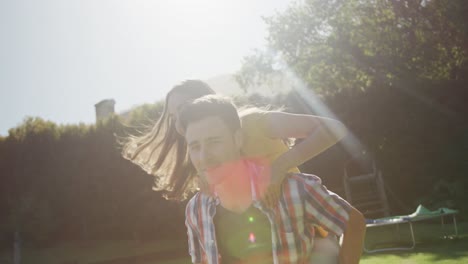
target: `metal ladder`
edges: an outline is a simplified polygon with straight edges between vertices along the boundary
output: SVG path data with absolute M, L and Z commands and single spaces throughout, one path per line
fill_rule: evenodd
M 352 159 L 345 163 L 344 170 L 343 184 L 347 201 L 364 214 L 365 218 L 376 218 L 389 216 L 390 212 L 381 171 L 376 168 L 375 160 L 363 156 L 361 157 Z

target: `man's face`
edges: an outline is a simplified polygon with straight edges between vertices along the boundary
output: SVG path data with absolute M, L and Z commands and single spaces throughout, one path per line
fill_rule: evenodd
M 240 158 L 240 150 L 241 144 L 240 131 L 233 133 L 219 116 L 210 116 L 200 120 L 189 123 L 186 130 L 185 137 L 187 142 L 191 161 L 200 175 L 206 177 L 207 170 L 211 169 L 236 160 Z

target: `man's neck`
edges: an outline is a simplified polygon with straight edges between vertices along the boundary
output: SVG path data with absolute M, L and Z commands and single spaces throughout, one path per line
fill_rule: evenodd
M 221 206 L 230 211 L 237 213 L 241 213 L 248 209 L 252 203 L 252 196 L 250 192 L 250 188 L 249 187 L 249 192 L 244 192 L 241 194 L 230 190 L 229 185 L 226 189 L 218 190 L 217 193 Z
M 248 209 L 252 203 L 253 199 L 252 197 L 251 182 L 250 175 L 247 173 L 242 173 L 238 175 L 232 175 L 229 177 L 222 183 L 215 186 L 215 192 L 220 201 L 221 205 L 226 209 L 233 212 L 237 213 L 241 213 Z

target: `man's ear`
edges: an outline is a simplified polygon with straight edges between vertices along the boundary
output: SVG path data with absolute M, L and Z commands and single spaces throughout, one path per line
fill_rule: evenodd
M 239 150 L 242 148 L 243 142 L 243 137 L 241 129 L 237 129 L 234 134 L 234 139 L 235 143 Z

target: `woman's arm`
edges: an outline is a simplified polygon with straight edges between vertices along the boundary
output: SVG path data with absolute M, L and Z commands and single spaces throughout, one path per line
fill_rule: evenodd
M 281 155 L 273 162 L 272 167 L 273 175 L 278 175 L 271 180 L 273 183 L 282 181 L 284 177 L 275 172 L 285 173 L 290 169 L 296 167 L 319 154 L 335 144 L 346 135 L 347 131 L 345 127 L 340 121 L 328 118 L 311 115 L 295 114 L 280 112 L 268 112 L 266 118 L 266 132 L 268 137 L 281 139 L 288 138 L 303 138 L 302 142 L 296 145 Z
M 358 210 L 352 207 L 349 213 L 349 220 L 348 218 L 346 229 L 343 235 L 343 240 L 342 245 L 340 249 L 339 256 L 339 264 L 350 264 L 359 263 L 364 243 L 366 230 L 365 218 Z

